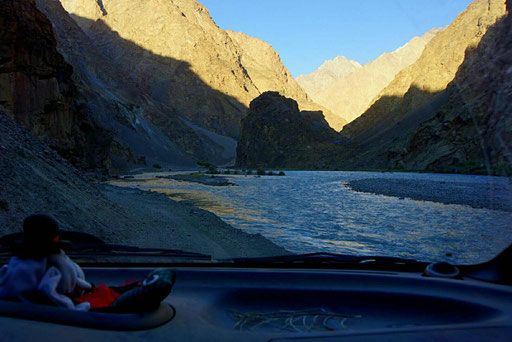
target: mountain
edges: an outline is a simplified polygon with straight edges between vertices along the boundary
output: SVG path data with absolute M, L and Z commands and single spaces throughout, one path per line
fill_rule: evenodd
M 106 168 L 111 172 L 138 164 L 142 166 L 157 163 L 172 165 L 195 164 L 194 157 L 205 155 L 212 155 L 214 159 L 217 155 L 204 147 L 209 145 L 202 142 L 201 137 L 174 115 L 172 109 L 150 99 L 145 93 L 140 91 L 137 84 L 107 56 L 96 47 L 95 41 L 84 33 L 76 23 L 62 7 L 59 1 L 37 0 L 38 7 L 51 21 L 57 41 L 57 49 L 73 67 L 72 79 L 77 89 L 76 99 L 77 105 L 86 116 L 100 127 L 109 131 L 114 142 L 108 152 L 108 162 Z M 154 123 L 164 123 L 169 129 L 165 132 Z M 213 143 L 211 149 L 218 146 Z M 137 53 L 144 53 L 141 49 Z
M 393 169 L 417 171 L 505 175 L 512 174 L 510 147 L 512 140 L 512 85 L 510 75 L 512 71 L 512 21 L 503 0 L 476 0 L 445 29 L 434 36 L 426 46 L 417 61 L 401 71 L 373 102 L 370 108 L 359 118 L 345 126 L 338 136 L 331 136 L 325 132 L 318 134 L 308 128 L 293 102 L 274 95 L 263 96 L 252 102 L 249 114 L 242 124 L 242 137 L 237 151 L 241 165 L 247 166 L 316 168 L 331 169 Z
M 354 66 L 353 72 L 340 73 L 341 77 L 326 79 L 317 77 L 324 73 L 327 66 L 323 66 L 308 76 L 317 78 L 316 91 L 308 92 L 312 99 L 317 102 L 328 108 L 336 114 L 344 118 L 350 122 L 362 114 L 369 105 L 375 96 L 389 84 L 398 72 L 415 62 L 422 52 L 425 46 L 441 29 L 437 28 L 429 31 L 420 37 L 414 37 L 405 45 L 390 53 L 384 53 L 376 59 L 360 67 Z M 306 89 L 312 89 L 306 85 L 302 83 L 300 83 Z M 349 62 L 351 66 L 356 62 Z M 348 72 L 344 62 L 343 66 Z M 303 76 L 297 79 L 302 80 Z
M 66 0 L 59 2 L 48 0 L 38 0 L 38 6 L 53 23 L 58 43 L 58 50 L 73 67 L 75 80 L 83 97 L 85 106 L 114 132 L 114 136 L 124 145 L 128 146 L 136 161 L 167 164 L 192 163 L 199 158 L 220 164 L 233 163 L 242 118 L 246 115 L 250 101 L 265 91 L 273 90 L 296 99 L 304 109 L 323 109 L 327 118 L 339 129 L 346 122 L 311 101 L 283 65 L 277 53 L 265 42 L 242 34 L 220 29 L 211 18 L 206 8 L 195 0 L 147 1 L 128 0 L 122 1 Z
M 457 172 L 508 175 L 512 174 L 512 159 L 510 155 L 510 147 L 512 143 L 512 79 L 510 75 L 512 71 L 512 19 L 509 15 L 487 31 L 477 47 L 467 49 L 464 63 L 460 67 L 453 81 L 449 84 L 446 94 L 448 100 L 432 118 L 422 123 L 407 140 L 397 142 L 387 156 L 392 166 L 416 170 L 432 169 L 450 173 Z
M 267 43 L 259 39 L 248 36 L 241 32 L 237 33 L 228 30 L 226 31 L 233 40 L 238 43 L 241 49 L 241 61 L 255 85 L 260 92 L 271 91 L 276 91 L 297 101 L 301 109 L 306 110 L 321 110 L 326 120 L 333 129 L 340 131 L 346 121 L 325 108 L 312 101 L 283 64 L 277 52 Z
M 488 28 L 494 24 L 499 18 L 505 14 L 505 6 L 503 0 L 476 0 L 464 11 L 442 32 L 435 36 L 425 48 L 421 56 L 415 63 L 401 71 L 394 79 L 374 100 L 366 112 L 359 118 L 344 128 L 343 135 L 347 137 L 355 137 L 359 140 L 372 136 L 394 122 L 396 118 L 419 107 L 434 97 L 434 94 L 444 90 L 453 79 L 459 67 L 464 60 L 466 49 L 476 47 Z
M 350 168 L 403 168 L 411 170 L 421 170 L 463 172 L 476 172 L 489 167 L 494 162 L 494 167 L 486 171 L 497 173 L 497 169 L 505 169 L 506 151 L 498 142 L 501 138 L 505 144 L 508 133 L 503 136 L 491 133 L 493 128 L 500 132 L 508 132 L 511 110 L 505 111 L 510 102 L 510 85 L 507 78 L 510 68 L 510 37 L 507 30 L 510 18 L 503 19 L 506 13 L 505 2 L 498 0 L 476 0 L 443 31 L 437 34 L 426 46 L 421 56 L 415 63 L 401 71 L 373 102 L 371 106 L 362 116 L 345 126 L 341 134 L 350 140 L 354 150 L 344 156 L 344 166 Z M 500 121 L 500 127 L 494 120 Z
M 339 148 L 338 144 L 340 139 L 339 133 L 330 127 L 320 111 L 301 111 L 296 101 L 281 95 L 277 92 L 265 92 L 251 102 L 247 116 L 242 121 L 241 134 L 237 149 L 237 166 L 247 168 L 267 167 L 276 168 L 322 169 L 330 165 L 329 156 Z
M 356 70 L 362 67 L 359 63 L 347 59 L 343 56 L 339 56 L 331 60 L 325 61 L 318 69 L 311 73 L 297 76 L 296 80 L 307 93 L 307 94 L 313 98 L 320 92 L 328 88 L 336 81 L 347 76 Z

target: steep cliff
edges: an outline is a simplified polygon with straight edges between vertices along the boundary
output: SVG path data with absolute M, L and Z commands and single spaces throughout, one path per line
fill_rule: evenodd
M 6 0 L 0 3 L 0 108 L 24 127 L 43 140 L 76 165 L 86 168 L 103 168 L 109 161 L 108 152 L 113 142 L 111 133 L 101 128 L 84 113 L 76 103 L 76 86 L 71 78 L 72 68 L 57 51 L 51 23 L 46 18 L 37 8 L 33 0 L 22 1 Z
M 43 0 L 38 0 L 38 7 L 52 21 L 58 42 L 57 48 L 74 68 L 72 78 L 77 87 L 78 101 L 83 112 L 111 132 L 122 153 L 111 151 L 113 155 L 111 168 L 116 169 L 125 168 L 135 163 L 151 165 L 156 162 L 163 165 L 182 164 L 195 164 L 194 159 L 209 156 L 216 161 L 222 161 L 223 148 L 205 138 L 204 144 L 201 136 L 180 120 L 173 109 L 151 100 L 125 72 L 115 64 L 113 60 L 96 47 L 94 40 L 87 36 L 63 8 L 59 2 Z M 161 128 L 168 128 L 165 132 L 153 123 L 161 123 Z M 235 144 L 233 140 L 233 154 Z M 129 155 L 125 154 L 128 148 Z M 144 53 L 141 49 L 138 53 Z
M 390 53 L 384 53 L 376 59 L 335 80 L 328 85 L 318 85 L 316 86 L 323 89 L 314 93 L 308 93 L 314 101 L 328 108 L 336 114 L 344 118 L 350 122 L 362 114 L 368 107 L 373 99 L 392 81 L 396 74 L 416 61 L 420 56 L 425 46 L 441 29 L 432 29 L 420 37 L 414 37 L 405 45 Z
M 266 92 L 251 102 L 247 116 L 242 120 L 241 135 L 237 150 L 237 166 L 253 168 L 257 167 L 315 169 L 328 168 L 332 162 L 331 157 L 339 147 L 339 134 L 328 125 L 321 112 L 300 111 L 297 102 L 292 99 L 282 96 L 276 92 Z

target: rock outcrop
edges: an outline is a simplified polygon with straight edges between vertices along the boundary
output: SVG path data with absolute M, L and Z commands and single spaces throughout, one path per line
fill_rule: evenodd
M 503 174 L 510 168 L 508 160 L 510 137 L 510 70 L 511 66 L 510 17 L 505 17 L 506 9 L 504 0 L 476 0 L 445 30 L 432 39 L 417 62 L 400 72 L 363 115 L 345 127 L 341 134 L 358 147 L 343 157 L 345 168 L 395 168 L 451 172 Z
M 373 61 L 359 67 L 355 65 L 353 71 L 345 74 L 340 72 L 340 77 L 334 80 L 331 78 L 317 80 L 316 88 L 312 89 L 305 84 L 299 81 L 304 80 L 304 76 L 297 78 L 299 82 L 306 90 L 313 100 L 329 109 L 335 114 L 344 118 L 350 122 L 361 115 L 368 107 L 372 101 L 394 78 L 396 74 L 416 61 L 420 56 L 425 46 L 441 29 L 432 29 L 420 37 L 414 37 L 406 44 L 393 52 L 383 54 Z M 323 66 L 307 77 L 317 77 L 325 73 L 326 66 Z M 353 61 L 346 61 L 352 65 Z M 346 69 L 345 62 L 342 68 Z
M 232 31 L 227 31 L 230 37 L 239 45 L 241 53 L 241 62 L 259 92 L 272 91 L 276 91 L 285 96 L 292 98 L 298 103 L 301 110 L 321 111 L 329 125 L 333 128 L 338 131 L 346 124 L 346 120 L 311 100 L 304 90 L 292 76 L 288 70 L 283 64 L 277 52 L 267 43 L 259 39 L 248 36 L 242 33 L 236 33 Z
M 237 166 L 249 168 L 263 167 L 278 168 L 320 169 L 329 167 L 332 162 L 331 157 L 339 148 L 338 144 L 340 139 L 339 134 L 328 125 L 321 112 L 300 111 L 296 101 L 285 97 L 276 92 L 266 92 L 251 102 L 247 116 L 242 120 L 241 135 L 237 150 Z
M 85 168 L 103 168 L 108 162 L 108 152 L 112 144 L 112 134 L 100 127 L 86 115 L 76 103 L 76 87 L 71 77 L 73 69 L 57 51 L 51 23 L 47 19 L 37 8 L 34 1 L 5 0 L 0 3 L 0 107 L 18 123 L 46 142 L 63 156 L 75 164 Z

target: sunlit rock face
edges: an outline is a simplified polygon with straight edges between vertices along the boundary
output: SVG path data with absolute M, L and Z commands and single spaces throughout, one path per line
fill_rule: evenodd
M 425 46 L 441 29 L 433 29 L 420 37 L 415 37 L 402 47 L 390 53 L 384 53 L 376 59 L 362 66 L 353 61 L 349 61 L 341 57 L 327 63 L 311 74 L 302 76 L 297 79 L 313 100 L 328 108 L 336 114 L 346 119 L 350 122 L 362 114 L 368 107 L 373 99 L 391 82 L 398 72 L 415 62 L 421 54 Z
M 414 64 L 400 72 L 373 102 L 372 106 L 359 118 L 345 126 L 341 134 L 359 148 L 343 157 L 345 166 L 372 168 L 395 168 L 411 170 L 425 170 L 449 172 L 505 174 L 510 168 L 509 155 L 511 109 L 510 73 L 511 63 L 510 18 L 506 16 L 505 2 L 501 0 L 477 0 L 461 13 L 451 25 L 435 36 L 425 48 L 420 58 Z
M 87 35 L 93 39 L 96 47 L 118 65 L 151 99 L 172 107 L 182 117 L 216 133 L 234 138 L 238 138 L 241 118 L 245 115 L 249 102 L 263 92 L 269 90 L 278 91 L 297 100 L 304 108 L 314 106 L 283 65 L 277 53 L 265 42 L 245 35 L 220 29 L 211 18 L 206 8 L 194 0 L 177 0 L 167 1 L 151 0 L 145 1 L 129 0 L 123 1 L 63 0 L 62 4 Z
M 343 56 L 339 56 L 333 59 L 325 61 L 318 69 L 311 73 L 297 76 L 296 80 L 307 93 L 307 94 L 313 98 L 319 93 L 330 87 L 334 82 L 347 76 L 363 66 L 355 61 L 349 60 Z
M 4 0 L 0 4 L 0 107 L 19 124 L 43 140 L 76 165 L 87 168 L 101 168 L 108 162 L 107 151 L 112 141 L 110 133 L 97 127 L 80 109 L 76 104 L 76 87 L 71 77 L 72 68 L 57 51 L 51 23 L 47 19 L 36 7 L 35 1 Z
M 255 168 L 260 167 L 312 169 L 323 168 L 329 168 L 331 164 L 330 155 L 337 152 L 340 135 L 328 125 L 321 112 L 300 111 L 297 102 L 292 99 L 282 96 L 276 92 L 266 92 L 251 102 L 248 114 L 243 120 L 240 140 L 237 149 L 237 165 L 241 167 Z

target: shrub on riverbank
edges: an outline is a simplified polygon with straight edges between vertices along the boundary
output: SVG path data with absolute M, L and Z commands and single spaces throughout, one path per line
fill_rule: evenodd
M 216 167 L 212 165 L 213 166 L 210 166 L 206 172 L 208 174 L 214 175 L 215 174 L 220 174 L 220 171 L 216 169 Z

